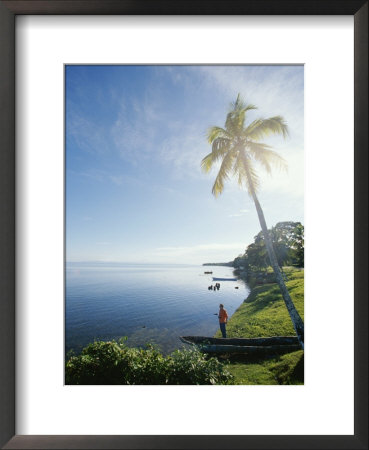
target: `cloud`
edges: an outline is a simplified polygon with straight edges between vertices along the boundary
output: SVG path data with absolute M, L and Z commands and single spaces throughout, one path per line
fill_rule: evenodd
M 237 213 L 231 214 L 227 216 L 229 217 L 242 217 L 246 215 L 246 214 L 250 212 L 251 211 L 247 209 L 243 209 L 241 210 Z
M 286 149 L 286 151 L 276 151 L 285 158 L 288 164 L 288 172 L 284 171 L 274 170 L 271 176 L 260 171 L 259 172 L 262 181 L 260 191 L 266 194 L 271 193 L 280 193 L 287 194 L 291 197 L 296 198 L 302 198 L 304 195 L 304 166 L 303 149 Z
M 94 181 L 101 182 L 106 178 L 106 172 L 97 169 L 91 168 L 92 169 L 87 169 L 83 171 L 77 171 L 69 169 L 67 172 L 68 176 L 69 175 L 90 179 Z
M 218 243 L 200 244 L 192 246 L 178 246 L 164 247 L 160 247 L 156 249 L 157 251 L 180 252 L 206 251 L 230 249 L 237 249 L 241 245 L 245 245 L 242 243 L 236 242 L 238 243 L 216 244 Z
M 66 120 L 67 135 L 68 139 L 73 139 L 78 148 L 89 153 L 93 153 L 101 155 L 110 151 L 111 147 L 109 144 L 109 134 L 105 127 L 97 123 L 78 112 L 76 108 L 73 105 L 68 108 L 68 112 Z
M 214 84 L 216 89 L 221 91 L 230 98 L 231 101 L 235 100 L 237 94 L 240 92 L 246 102 L 254 104 L 259 108 L 253 114 L 264 117 L 278 115 L 282 115 L 289 120 L 290 126 L 294 127 L 294 122 L 303 120 L 303 89 L 302 66 L 290 66 L 286 65 L 276 66 L 258 65 L 256 66 L 201 66 L 200 70 L 208 79 L 210 83 Z
M 258 109 L 249 113 L 248 122 L 260 117 L 264 118 L 276 115 L 282 115 L 288 123 L 290 133 L 285 141 L 280 135 L 270 136 L 263 141 L 272 146 L 287 162 L 289 168 L 288 173 L 275 169 L 270 177 L 263 168 L 256 164 L 261 183 L 260 193 L 278 193 L 296 198 L 302 198 L 304 193 L 304 115 L 303 66 L 293 65 L 267 66 L 269 65 L 231 66 L 223 66 L 202 66 L 183 68 L 181 72 L 182 80 L 191 79 L 193 84 L 194 76 L 204 90 L 216 92 L 219 99 L 226 99 L 223 110 L 215 108 L 209 115 L 209 122 L 222 126 L 229 106 L 228 102 L 235 100 L 237 93 L 241 93 L 246 102 L 257 105 Z M 197 129 L 193 124 L 192 129 L 188 126 L 186 132 L 170 139 L 163 145 L 162 157 L 175 167 L 177 174 L 186 173 L 194 177 L 204 177 L 199 168 L 199 162 L 210 150 L 204 138 L 204 130 Z M 235 180 L 231 177 L 224 189 L 233 192 L 240 189 Z M 214 179 L 220 164 L 214 166 L 209 176 Z M 173 80 L 177 78 L 178 70 L 167 70 Z
M 146 89 L 150 93 L 144 93 L 140 102 L 134 98 L 121 102 L 120 109 L 110 131 L 115 148 L 121 158 L 135 166 L 142 166 L 142 162 L 150 162 L 169 169 L 168 174 L 175 178 L 201 178 L 200 161 L 209 150 L 206 142 L 204 124 L 198 124 L 195 118 L 186 117 L 186 121 L 180 120 L 182 114 L 174 115 L 168 105 L 168 98 L 165 98 L 166 93 L 161 91 L 156 84 L 154 90 L 149 83 Z M 173 72 L 173 75 L 179 83 L 183 77 Z M 166 73 L 172 74 L 171 68 L 167 68 Z
M 124 177 L 121 175 L 116 176 L 112 175 L 109 175 L 110 180 L 115 184 L 115 185 L 120 186 L 123 184 Z
M 180 246 L 162 247 L 156 248 L 153 252 L 153 256 L 156 261 L 180 262 L 193 263 L 216 262 L 227 262 L 234 259 L 236 254 L 243 253 L 245 246 L 245 242 L 231 242 L 221 244 L 215 243 L 199 244 L 191 246 Z
M 84 171 L 77 171 L 69 169 L 67 172 L 67 176 L 73 176 L 86 178 L 93 181 L 100 183 L 105 183 L 107 182 L 119 187 L 123 185 L 128 185 L 136 187 L 143 186 L 145 183 L 136 177 L 120 173 L 112 174 L 106 170 L 103 170 L 91 168 Z M 120 169 L 115 169 L 116 171 Z
M 145 87 L 145 92 L 140 96 L 140 100 L 134 96 L 124 96 L 120 102 L 120 107 L 110 129 L 110 134 L 115 148 L 118 152 L 121 158 L 136 166 L 144 159 L 152 157 L 155 153 L 155 142 L 160 134 L 165 116 L 160 99 L 158 99 L 154 86 L 149 83 Z
M 156 132 L 153 127 L 137 120 L 127 120 L 124 116 L 119 116 L 115 121 L 111 129 L 111 133 L 114 145 L 122 159 L 134 165 L 138 165 L 141 159 L 146 159 L 153 149 L 150 143 L 153 139 Z
M 304 163 L 303 158 L 304 146 L 304 106 L 303 83 L 303 67 L 283 65 L 279 66 L 261 66 L 232 66 L 204 66 L 200 68 L 205 77 L 213 84 L 215 89 L 227 95 L 233 100 L 239 91 L 246 101 L 256 105 L 259 109 L 250 113 L 249 121 L 259 117 L 265 118 L 277 115 L 282 115 L 288 124 L 290 132 L 289 137 L 285 140 L 279 135 L 269 137 L 263 141 L 273 147 L 287 161 L 289 168 L 288 175 L 274 171 L 271 179 L 263 170 L 259 170 L 259 174 L 262 180 L 262 189 L 289 192 L 294 196 L 303 194 L 303 173 Z
M 159 149 L 159 158 L 161 163 L 167 166 L 170 166 L 172 175 L 176 178 L 203 178 L 200 162 L 206 153 L 206 142 L 203 133 L 193 125 L 188 125 L 182 129 L 182 132 L 165 139 Z

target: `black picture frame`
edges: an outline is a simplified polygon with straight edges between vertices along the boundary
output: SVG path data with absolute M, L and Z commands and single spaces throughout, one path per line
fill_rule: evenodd
M 9 449 L 203 449 L 368 449 L 368 240 L 368 1 L 362 0 L 157 0 L 26 0 L 0 1 L 0 251 L 0 446 Z M 355 384 L 354 401 L 354 435 L 292 436 L 170 436 L 125 435 L 121 436 L 15 436 L 15 298 L 16 290 L 15 267 L 15 228 L 16 224 L 15 189 L 15 16 L 23 14 L 122 14 L 127 15 L 136 14 L 159 15 L 178 14 L 196 15 L 200 14 L 223 15 L 354 15 L 355 68 L 354 109 L 355 118 L 354 133 L 355 226 L 354 256 L 355 268 L 354 297 L 355 319 L 354 380 Z

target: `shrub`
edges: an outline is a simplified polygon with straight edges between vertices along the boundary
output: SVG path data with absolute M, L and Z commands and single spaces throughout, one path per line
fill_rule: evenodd
M 233 377 L 216 358 L 209 358 L 196 349 L 188 350 L 177 350 L 168 356 L 164 356 L 150 344 L 146 349 L 130 348 L 125 345 L 123 341 L 113 341 L 109 342 L 97 341 L 83 349 L 80 355 L 70 357 L 66 364 L 66 371 L 65 378 L 66 384 L 93 385 L 136 384 L 179 384 L 183 385 L 190 384 L 228 384 L 232 381 Z

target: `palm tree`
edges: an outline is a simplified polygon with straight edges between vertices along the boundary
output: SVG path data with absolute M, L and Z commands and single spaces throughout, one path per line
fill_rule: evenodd
M 220 161 L 222 161 L 211 192 L 216 196 L 222 193 L 225 181 L 232 175 L 236 177 L 239 185 L 247 189 L 254 202 L 263 234 L 270 262 L 301 346 L 304 348 L 304 324 L 296 309 L 285 284 L 273 247 L 268 231 L 263 211 L 260 205 L 257 195 L 259 187 L 259 180 L 254 163 L 258 162 L 269 174 L 273 165 L 282 168 L 287 168 L 285 160 L 269 146 L 258 141 L 271 134 L 282 134 L 285 138 L 288 134 L 288 127 L 281 115 L 265 119 L 257 119 L 246 126 L 246 113 L 251 110 L 258 109 L 253 105 L 244 103 L 239 93 L 236 102 L 232 104 L 226 119 L 225 128 L 215 126 L 210 128 L 207 139 L 212 146 L 212 152 L 203 158 L 201 165 L 204 172 L 209 172 L 213 165 Z

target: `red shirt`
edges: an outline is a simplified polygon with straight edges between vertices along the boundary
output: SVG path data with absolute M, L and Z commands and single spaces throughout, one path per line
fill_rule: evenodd
M 219 316 L 218 314 L 219 319 L 219 323 L 226 323 L 228 318 L 228 315 L 226 310 L 224 309 L 220 309 L 219 312 Z

